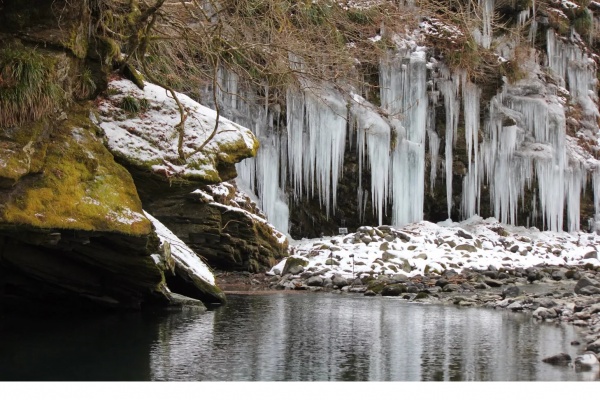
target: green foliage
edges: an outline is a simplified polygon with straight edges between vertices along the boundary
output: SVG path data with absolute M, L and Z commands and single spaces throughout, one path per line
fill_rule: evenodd
M 36 49 L 29 49 L 19 46 L 0 48 L 0 109 L 0 127 L 10 127 L 19 125 L 25 122 L 37 120 L 59 106 L 66 96 L 64 90 L 56 83 L 55 74 L 55 60 L 49 57 L 45 57 Z
M 97 87 L 92 71 L 88 68 L 84 67 L 81 72 L 77 77 L 75 85 L 75 93 L 77 98 L 82 99 L 86 99 L 90 97 L 95 92 Z
M 135 114 L 141 111 L 142 108 L 139 101 L 135 98 L 131 96 L 125 96 L 121 101 L 120 106 L 122 109 L 130 113 Z
M 577 14 L 575 19 L 572 22 L 574 28 L 576 32 L 580 34 L 582 38 L 587 39 L 590 35 L 593 25 L 592 14 L 588 9 L 584 9 L 583 11 Z

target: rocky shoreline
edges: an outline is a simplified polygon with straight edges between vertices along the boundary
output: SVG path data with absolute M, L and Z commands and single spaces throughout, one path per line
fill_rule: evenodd
M 482 307 L 530 314 L 535 320 L 559 323 L 567 323 L 579 327 L 581 342 L 564 343 L 565 351 L 576 345 L 578 356 L 573 359 L 566 352 L 546 358 L 542 361 L 558 365 L 570 366 L 583 370 L 598 369 L 600 353 L 600 268 L 594 267 L 583 268 L 563 267 L 498 269 L 490 265 L 487 270 L 465 269 L 459 272 L 449 269 L 440 274 L 418 275 L 410 278 L 403 274 L 391 275 L 381 275 L 374 279 L 347 279 L 337 273 L 331 278 L 323 278 L 318 274 L 307 271 L 295 274 L 287 273 L 281 276 L 270 273 L 216 273 L 217 284 L 227 293 L 263 293 L 284 291 L 289 293 L 324 292 L 370 296 L 389 296 L 400 297 L 409 302 L 453 305 L 461 307 Z

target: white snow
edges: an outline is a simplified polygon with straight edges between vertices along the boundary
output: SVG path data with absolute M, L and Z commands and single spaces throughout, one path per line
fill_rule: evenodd
M 494 218 L 483 219 L 476 215 L 462 222 L 456 223 L 449 220 L 435 224 L 425 221 L 406 225 L 402 228 L 382 227 L 362 227 L 349 235 L 294 241 L 292 245 L 295 256 L 304 256 L 310 260 L 304 270 L 317 271 L 329 268 L 322 276 L 327 277 L 339 274 L 347 278 L 352 278 L 354 261 L 354 276 L 367 275 L 386 275 L 403 274 L 409 276 L 424 275 L 425 271 L 440 273 L 447 269 L 453 269 L 459 272 L 465 268 L 486 269 L 490 266 L 508 269 L 542 266 L 567 266 L 600 265 L 598 258 L 589 254 L 600 249 L 600 236 L 594 233 L 561 233 L 501 224 Z M 271 273 L 280 274 L 285 264 L 284 260 L 271 269 Z M 400 236 L 408 237 L 410 241 L 403 241 Z M 409 266 L 410 272 L 403 270 Z
M 187 245 L 167 228 L 159 221 L 151 215 L 144 211 L 146 217 L 151 221 L 155 228 L 161 243 L 168 242 L 171 248 L 171 254 L 178 265 L 204 281 L 212 285 L 215 285 L 215 280 L 214 276 L 207 265 L 198 257 L 194 251 L 190 249 Z
M 146 82 L 144 90 L 140 90 L 133 82 L 125 79 L 117 79 L 109 82 L 107 93 L 112 93 L 108 99 L 103 99 L 98 106 L 101 121 L 100 126 L 104 131 L 108 140 L 108 146 L 112 153 L 122 156 L 133 163 L 149 167 L 155 172 L 170 176 L 196 177 L 214 181 L 218 175 L 216 165 L 220 158 L 226 156 L 220 148 L 226 148 L 230 151 L 235 150 L 249 158 L 255 145 L 254 135 L 247 129 L 224 118 L 219 118 L 218 134 L 199 152 L 194 154 L 195 149 L 207 139 L 213 131 L 216 120 L 216 112 L 199 104 L 184 94 L 178 94 L 178 99 L 186 110 L 185 135 L 183 150 L 187 157 L 186 163 L 180 166 L 175 163 L 178 158 L 178 132 L 176 127 L 180 122 L 179 110 L 175 101 L 166 90 L 156 85 Z M 139 100 L 146 99 L 147 105 L 138 113 L 133 115 L 120 108 L 120 103 L 127 95 Z

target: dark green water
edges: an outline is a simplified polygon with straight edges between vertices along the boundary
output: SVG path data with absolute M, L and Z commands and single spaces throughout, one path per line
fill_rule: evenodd
M 89 380 L 248 381 L 305 381 L 324 380 L 347 381 L 406 381 L 457 380 L 501 381 L 534 380 L 600 380 L 598 371 L 577 372 L 567 367 L 554 367 L 540 362 L 542 358 L 564 351 L 575 357 L 579 349 L 568 344 L 577 337 L 574 327 L 535 323 L 529 316 L 507 312 L 482 309 L 460 309 L 449 306 L 408 304 L 391 298 L 313 294 L 279 294 L 250 296 L 230 295 L 228 305 L 206 313 L 188 311 L 85 317 L 24 318 L 0 317 L 0 380 Z

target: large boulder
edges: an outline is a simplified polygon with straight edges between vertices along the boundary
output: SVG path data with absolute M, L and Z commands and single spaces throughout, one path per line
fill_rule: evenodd
M 573 291 L 577 294 L 582 294 L 586 295 L 600 293 L 600 283 L 593 279 L 583 276 L 577 283 Z
M 291 274 L 294 275 L 301 273 L 304 269 L 309 264 L 309 260 L 305 257 L 297 256 L 291 255 L 293 256 L 288 257 L 286 261 L 281 275 Z

